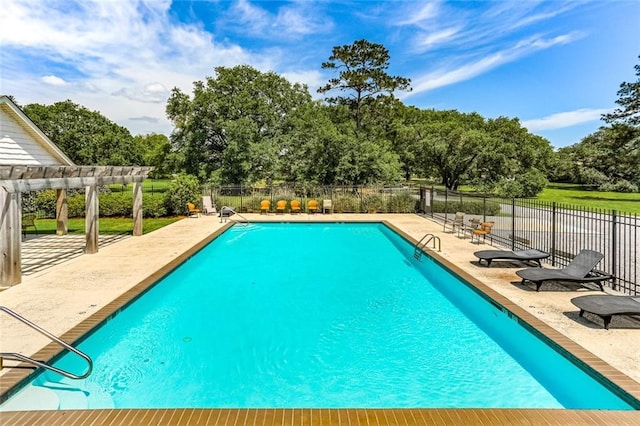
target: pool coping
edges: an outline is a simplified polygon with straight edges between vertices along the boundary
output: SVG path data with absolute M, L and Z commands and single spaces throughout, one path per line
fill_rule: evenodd
M 13 421 L 24 423 L 60 420 L 64 423 L 101 419 L 116 424 L 140 423 L 137 419 L 154 422 L 167 420 L 179 424 L 203 424 L 200 420 L 210 421 L 215 416 L 216 421 L 239 422 L 242 417 L 257 422 L 261 417 L 264 424 L 271 424 L 266 420 L 271 416 L 277 424 L 290 423 L 285 419 L 291 419 L 295 424 L 335 419 L 341 421 L 358 419 L 380 424 L 421 424 L 420 419 L 432 419 L 435 423 L 468 422 L 491 424 L 511 423 L 520 421 L 573 422 L 596 424 L 604 422 L 628 421 L 632 418 L 637 422 L 640 418 L 640 411 L 589 410 L 487 409 L 391 409 L 387 410 L 361 409 L 328 410 L 296 409 L 252 410 L 192 409 L 142 410 L 86 410 L 15 412 L 0 412 L 0 419 L 8 424 Z M 640 400 L 640 384 L 610 365 L 478 280 L 470 274 L 431 250 L 427 249 L 422 251 L 452 271 L 462 279 L 532 326 L 537 332 L 568 352 L 597 373 L 635 398 Z M 163 277 L 229 228 L 234 222 L 230 222 L 212 233 L 86 319 L 61 336 L 65 341 L 76 343 L 88 336 L 88 332 L 115 314 Z M 26 380 L 33 372 L 29 370 L 14 369 L 0 377 L 0 400 L 4 401 L 16 386 Z M 338 222 L 382 223 L 411 243 L 416 244 L 416 239 L 386 220 L 354 219 L 356 220 L 314 220 L 307 223 Z M 51 360 L 62 354 L 62 349 L 52 342 L 34 355 L 36 359 Z M 293 221 L 284 220 L 280 222 L 306 223 L 302 220 Z M 390 412 L 395 421 L 387 421 Z M 284 423 L 278 422 L 276 418 L 282 418 Z

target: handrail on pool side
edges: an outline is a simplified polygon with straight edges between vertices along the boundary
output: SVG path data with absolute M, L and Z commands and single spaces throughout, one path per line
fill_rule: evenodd
M 91 373 L 93 369 L 93 362 L 89 356 L 63 341 L 59 338 L 6 307 L 0 305 L 0 311 L 4 312 L 44 335 L 62 346 L 66 349 L 76 354 L 86 360 L 88 364 L 88 369 L 84 374 L 78 375 L 69 372 L 47 364 L 41 361 L 36 360 L 19 353 L 6 352 L 0 353 L 0 370 L 5 367 L 12 368 L 17 366 L 4 366 L 3 359 L 26 362 L 34 365 L 54 372 L 68 378 L 77 380 L 87 378 Z

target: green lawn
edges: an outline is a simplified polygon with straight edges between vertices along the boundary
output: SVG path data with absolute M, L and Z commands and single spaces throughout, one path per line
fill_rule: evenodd
M 142 182 L 143 192 L 148 193 L 164 193 L 171 182 L 171 180 L 167 179 L 147 179 Z M 133 183 L 130 183 L 126 185 L 118 184 L 112 184 L 108 185 L 109 189 L 113 192 L 124 192 L 131 191 L 133 187 Z
M 640 214 L 640 193 L 629 193 L 605 192 L 585 190 L 578 186 L 565 184 L 549 184 L 536 199 L 547 202 L 552 202 L 575 205 L 584 207 L 605 209 L 634 214 Z
M 127 234 L 131 235 L 133 232 L 133 222 L 132 218 L 99 218 L 99 232 L 102 234 Z M 182 217 L 165 217 L 161 218 L 145 218 L 143 221 L 143 233 L 146 234 L 160 228 L 182 219 Z M 36 219 L 36 226 L 39 234 L 55 234 L 56 230 L 56 219 Z M 84 235 L 85 231 L 85 218 L 70 218 L 68 221 L 68 233 Z M 35 234 L 35 230 L 29 228 L 27 234 Z

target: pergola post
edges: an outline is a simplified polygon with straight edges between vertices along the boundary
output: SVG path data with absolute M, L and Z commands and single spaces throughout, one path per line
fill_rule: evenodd
M 85 254 L 93 254 L 98 252 L 99 219 L 99 212 L 98 193 L 97 186 L 86 186 L 85 203 L 85 223 L 86 241 Z
M 66 189 L 56 189 L 56 235 L 67 235 L 68 231 L 68 212 L 67 193 Z
M 134 182 L 133 185 L 133 236 L 141 236 L 143 232 L 143 212 L 142 203 L 143 199 L 142 192 L 142 182 Z
M 0 186 L 0 286 L 12 286 L 21 282 L 21 221 L 20 210 L 21 192 L 9 192 L 4 188 Z

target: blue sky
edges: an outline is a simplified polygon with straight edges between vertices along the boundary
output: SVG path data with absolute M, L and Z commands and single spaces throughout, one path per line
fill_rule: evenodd
M 634 68 L 640 54 L 640 1 L 452 1 L 224 1 L 138 1 L 2 0 L 3 12 L 0 18 L 0 93 L 14 96 L 20 104 L 36 103 L 49 104 L 67 99 L 97 111 L 136 134 L 153 132 L 169 134 L 173 128 L 164 113 L 166 101 L 173 86 L 191 94 L 193 82 L 212 75 L 214 67 L 247 64 L 263 71 L 275 71 L 293 82 L 306 83 L 315 98 L 317 88 L 334 75 L 320 68 L 335 46 L 347 44 L 362 38 L 385 45 L 391 56 L 389 74 L 411 78 L 413 92 L 396 94 L 409 106 L 477 112 L 487 118 L 518 117 L 531 132 L 547 138 L 555 148 L 574 144 L 603 125 L 599 115 L 614 108 L 620 83 L 636 81 Z

